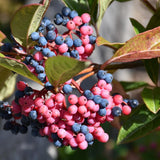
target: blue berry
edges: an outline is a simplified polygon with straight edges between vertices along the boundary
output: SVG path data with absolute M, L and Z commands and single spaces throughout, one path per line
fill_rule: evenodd
M 87 133 L 85 136 L 86 141 L 88 142 L 93 141 L 93 135 L 91 133 Z
M 91 35 L 89 36 L 90 44 L 95 44 L 96 42 L 96 36 Z
M 37 74 L 42 73 L 45 71 L 44 67 L 40 65 L 37 65 L 36 68 L 36 72 Z
M 84 96 L 88 99 L 90 100 L 94 98 L 94 97 L 93 93 L 89 90 L 85 90 L 84 92 Z
M 24 96 L 26 94 L 22 91 L 17 90 L 15 94 L 15 98 L 19 98 L 18 99 Z
M 63 56 L 65 56 L 70 57 L 70 53 L 69 52 L 65 52 L 64 54 L 63 52 Z
M 70 56 L 74 58 L 79 59 L 79 52 L 77 50 L 73 50 L 70 52 Z
M 30 64 L 32 67 L 36 67 L 38 64 L 38 62 L 36 60 L 32 59 L 30 60 Z
M 20 133 L 23 134 L 27 133 L 28 129 L 26 126 L 22 125 L 21 125 L 19 129 Z
M 53 86 L 49 81 L 45 83 L 45 88 L 48 90 L 52 90 L 53 88 Z
M 71 38 L 67 37 L 64 41 L 64 43 L 66 43 L 68 47 L 72 47 L 73 45 L 73 40 Z
M 91 141 L 87 143 L 89 144 L 87 145 L 92 146 L 94 142 L 94 141 Z
M 63 16 L 61 14 L 57 13 L 55 16 L 55 17 L 54 21 L 56 25 L 59 25 L 63 23 Z
M 133 107 L 131 108 L 136 108 L 139 104 L 138 100 L 134 99 L 133 100 L 129 100 L 128 102 L 129 106 Z
M 57 36 L 55 39 L 55 43 L 58 45 L 60 45 L 64 43 L 64 40 L 62 36 Z
M 47 42 L 46 38 L 42 36 L 43 37 L 40 37 L 38 41 L 40 45 L 44 46 L 48 43 Z
M 66 26 L 66 25 L 69 20 L 69 18 L 64 18 L 66 19 L 63 19 L 62 25 L 65 26 Z
M 41 24 L 45 26 L 47 26 L 52 22 L 46 17 L 45 16 L 42 20 Z
M 42 33 L 45 31 L 45 27 L 42 25 L 40 25 L 40 27 L 38 29 L 39 32 Z
M 111 83 L 113 79 L 113 78 L 112 74 L 108 73 L 107 72 L 105 79 L 105 80 L 107 83 Z
M 53 142 L 53 143 L 55 146 L 56 147 L 62 147 L 63 145 L 62 140 L 58 139 Z
M 100 104 L 102 99 L 100 95 L 94 95 L 93 101 L 97 104 Z
M 102 116 L 106 116 L 107 113 L 106 108 L 100 108 L 98 112 L 99 115 Z
M 25 95 L 32 95 L 34 92 L 32 88 L 30 87 L 26 87 L 24 91 Z
M 63 16 L 67 16 L 65 17 L 69 16 L 69 15 L 71 11 L 71 9 L 67 7 L 63 7 L 62 10 L 62 12 Z
M 13 125 L 12 125 L 11 121 L 6 121 L 3 127 L 3 129 L 7 131 L 7 130 L 11 130 L 11 129 Z
M 99 79 L 105 79 L 106 77 L 106 73 L 107 75 L 106 71 L 102 70 L 99 70 L 97 73 L 98 80 Z
M 121 115 L 122 111 L 122 109 L 120 107 L 116 106 L 112 108 L 112 115 L 115 117 L 117 117 Z
M 87 126 L 85 125 L 81 125 L 80 131 L 84 134 L 85 134 L 89 133 L 89 130 Z
M 38 73 L 38 78 L 41 82 L 45 82 L 46 80 L 46 74 L 44 73 L 40 73 L 39 75 Z
M 39 33 L 38 32 L 34 32 L 31 34 L 31 38 L 33 41 L 37 41 L 40 37 Z
M 44 48 L 42 51 L 43 56 L 48 57 L 48 56 L 51 51 L 49 48 Z
M 106 108 L 109 103 L 110 102 L 106 99 L 102 99 L 100 103 L 100 108 Z
M 51 41 L 55 40 L 56 36 L 56 35 L 55 31 L 51 30 L 47 32 L 46 37 L 47 40 Z
M 72 127 L 73 132 L 77 133 L 80 132 L 81 124 L 77 123 L 74 123 Z
M 42 49 L 43 48 L 37 45 L 35 45 L 34 48 L 36 51 L 41 51 Z
M 73 45 L 76 47 L 80 47 L 82 44 L 82 40 L 78 38 L 79 39 L 74 39 L 73 41 Z
M 51 23 L 50 24 L 46 26 L 47 31 L 55 30 L 55 25 Z
M 74 10 L 70 12 L 69 17 L 73 19 L 74 17 L 78 16 L 78 12 L 77 12 Z
M 32 120 L 36 120 L 37 118 L 37 111 L 36 110 L 32 110 L 29 114 L 29 116 Z
M 1 51 L 6 52 L 10 52 L 12 48 L 12 44 L 10 43 L 4 43 L 1 47 Z
M 52 57 L 57 55 L 55 53 L 51 51 L 50 53 L 49 51 L 48 57 Z
M 72 89 L 71 85 L 67 84 L 63 86 L 63 89 L 62 89 L 65 94 L 69 94 L 72 93 Z
M 30 63 L 30 60 L 34 58 L 30 55 L 27 55 L 25 58 L 26 62 L 29 63 Z

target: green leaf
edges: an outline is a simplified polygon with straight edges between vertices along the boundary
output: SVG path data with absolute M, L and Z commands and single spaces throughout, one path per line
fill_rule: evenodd
M 125 43 L 112 43 L 103 38 L 104 37 L 98 36 L 100 37 L 97 37 L 96 43 L 99 47 L 100 46 L 102 45 L 107 46 L 115 50 L 116 50 L 123 46 Z
M 78 15 L 80 15 L 87 12 L 87 13 L 90 12 L 90 8 L 89 5 L 88 0 L 62 0 L 66 6 L 68 6 L 70 9 L 75 10 L 80 14 Z
M 160 88 L 158 87 L 153 88 L 155 89 L 145 88 L 144 89 L 142 92 L 142 98 L 147 107 L 151 112 L 156 113 L 160 110 Z
M 38 28 L 40 24 L 42 18 L 47 9 L 50 2 L 50 0 L 43 0 L 42 4 L 33 4 L 24 6 L 17 11 L 14 16 L 11 22 L 11 30 L 14 37 L 17 42 L 21 45 L 25 47 L 28 45 L 29 45 L 29 38 L 32 32 L 36 31 Z
M 31 73 L 25 64 L 16 60 L 17 59 L 13 59 L 8 57 L 4 57 L 4 55 L 0 54 L 0 66 L 1 66 L 12 71 L 16 72 L 16 73 L 21 75 L 34 81 L 40 84 L 42 84 L 40 80 L 32 73 Z
M 113 0 L 98 0 L 98 4 L 99 12 L 97 21 L 96 25 L 98 30 L 99 30 L 102 20 L 103 17 L 106 10 Z
M 138 106 L 138 107 L 129 117 L 128 115 L 126 119 L 124 119 L 123 124 L 119 132 L 117 140 L 117 144 L 123 143 L 127 143 L 135 140 L 148 134 L 154 129 L 158 127 L 160 123 L 160 113 L 154 114 L 147 109 L 145 105 L 141 105 L 143 106 Z
M 111 59 L 104 63 L 110 64 L 108 63 L 117 62 L 129 62 L 138 60 L 143 59 L 150 59 L 158 57 L 160 57 L 160 33 L 160 27 L 158 27 L 153 29 L 139 34 L 135 36 L 128 41 L 127 41 L 125 45 L 118 50 L 117 51 Z
M 145 27 L 136 20 L 134 18 L 130 18 L 130 20 L 134 29 L 135 33 L 138 34 L 142 32 L 146 31 Z
M 120 82 L 126 92 L 131 91 L 135 89 L 137 89 L 143 87 L 148 86 L 148 83 L 142 81 L 134 82 L 120 81 L 122 82 Z
M 160 8 L 157 10 L 156 11 L 152 17 L 151 18 L 146 28 L 147 30 L 160 26 Z
M 155 59 L 145 60 L 144 63 L 145 67 L 149 76 L 153 82 L 153 83 L 157 84 L 158 82 L 159 70 L 159 66 L 158 59 L 157 58 L 153 58 Z
M 68 80 L 72 78 L 82 70 L 89 66 L 90 64 L 90 62 L 86 61 L 79 61 L 75 59 L 63 56 L 55 56 L 57 57 L 53 57 L 46 60 L 45 65 L 45 71 L 50 83 L 54 86 L 56 87 L 60 84 L 62 84 Z
M 6 40 L 6 35 L 1 31 L 0 32 L 0 42 L 2 42 L 5 38 Z M 1 46 L 1 45 L 0 44 L 0 46 Z
M 0 100 L 3 100 L 9 97 L 14 92 L 16 81 L 16 74 L 14 74 L 9 70 L 5 68 L 1 67 L 0 68 L 0 76 L 1 74 L 0 81 Z

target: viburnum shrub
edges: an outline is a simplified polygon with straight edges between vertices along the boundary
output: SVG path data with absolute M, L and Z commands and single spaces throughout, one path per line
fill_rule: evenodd
M 25 5 L 16 12 L 11 21 L 11 38 L 7 38 L 4 33 L 0 32 L 0 44 L 1 48 L 0 59 L 1 73 L 0 98 L 0 117 L 6 121 L 3 126 L 4 130 L 8 130 L 15 134 L 26 134 L 30 125 L 32 135 L 46 138 L 57 147 L 68 146 L 74 149 L 77 148 L 84 150 L 89 146 L 92 146 L 95 140 L 105 143 L 109 140 L 109 134 L 103 129 L 102 124 L 109 122 L 119 127 L 119 134 L 117 139 L 117 143 L 121 143 L 128 142 L 145 135 L 159 126 L 160 120 L 160 113 L 158 112 L 160 107 L 160 89 L 158 85 L 158 79 L 160 50 L 159 38 L 160 40 L 159 13 L 158 15 L 159 8 L 155 8 L 147 1 L 148 7 L 153 10 L 154 14 L 145 28 L 136 19 L 131 19 L 131 22 L 137 35 L 132 38 L 125 43 L 113 43 L 109 42 L 100 36 L 99 30 L 105 10 L 111 4 L 112 0 L 101 1 L 78 1 L 62 0 L 65 6 L 50 19 L 44 15 L 50 3 L 50 0 L 44 0 L 38 4 Z M 144 66 L 155 86 L 151 86 L 146 82 L 120 82 L 114 79 L 110 71 L 126 68 L 134 68 L 138 65 Z M 114 49 L 114 55 L 101 65 L 87 59 L 94 51 L 95 48 L 103 45 Z M 16 85 L 17 90 L 11 103 L 10 104 L 4 100 L 12 94 L 15 83 L 17 73 L 42 85 L 42 90 L 38 88 L 34 89 L 27 83 L 23 81 L 18 81 Z M 126 92 L 139 88 L 144 87 L 141 95 L 143 101 L 140 105 L 138 100 L 128 96 Z M 81 84 L 84 80 L 96 74 L 97 82 L 90 88 L 82 89 Z M 118 93 L 111 87 L 117 88 Z M 75 94 L 74 90 L 78 90 L 78 94 Z

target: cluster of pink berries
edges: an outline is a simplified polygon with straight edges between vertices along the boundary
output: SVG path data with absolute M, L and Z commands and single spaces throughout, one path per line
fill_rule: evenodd
M 73 148 L 79 148 L 83 150 L 87 149 L 88 146 L 93 144 L 96 138 L 99 141 L 104 143 L 108 141 L 109 136 L 104 130 L 101 126 L 101 124 L 106 122 L 106 121 L 110 122 L 114 120 L 114 117 L 120 116 L 122 114 L 129 115 L 132 109 L 138 105 L 138 101 L 134 100 L 124 100 L 122 96 L 119 94 L 110 95 L 112 88 L 111 82 L 113 78 L 111 74 L 105 71 L 101 70 L 97 73 L 98 81 L 90 90 L 85 90 L 83 94 L 79 97 L 72 93 L 72 86 L 69 84 L 65 84 L 60 92 L 55 94 L 45 89 L 41 91 L 34 90 L 25 83 L 26 82 L 20 81 L 17 84 L 17 91 L 15 95 L 15 98 L 12 102 L 11 110 L 14 121 L 7 121 L 4 128 L 13 132 L 11 133 L 18 133 L 17 127 L 25 129 L 25 131 L 21 129 L 21 133 L 27 132 L 27 128 L 30 124 L 32 128 L 32 135 L 36 136 L 47 137 L 47 139 L 53 143 L 56 147 L 69 146 Z M 17 125 L 16 119 L 21 119 L 21 124 Z M 66 96 L 69 103 L 68 108 L 66 105 Z
M 62 13 L 57 13 L 55 16 L 54 23 L 52 23 L 49 19 L 45 17 L 43 18 L 40 26 L 37 32 L 33 32 L 31 35 L 31 39 L 34 41 L 37 41 L 37 45 L 35 47 L 36 50 L 40 52 L 46 57 L 50 57 L 58 55 L 62 55 L 75 58 L 79 60 L 83 60 L 88 58 L 90 56 L 94 49 L 96 40 L 96 36 L 93 36 L 93 28 L 87 24 L 91 21 L 91 16 L 87 13 L 85 13 L 78 17 L 78 13 L 74 10 L 73 11 L 68 8 L 69 7 L 65 7 L 63 8 L 62 9 Z M 66 29 L 63 34 L 60 34 L 55 24 L 59 26 L 60 25 L 64 26 Z

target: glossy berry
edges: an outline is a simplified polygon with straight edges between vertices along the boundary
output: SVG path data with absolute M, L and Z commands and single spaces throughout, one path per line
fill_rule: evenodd
M 45 37 L 40 37 L 38 40 L 39 44 L 43 46 L 45 46 L 47 43 L 47 41 Z
M 108 73 L 107 72 L 105 79 L 105 80 L 107 83 L 111 83 L 113 79 L 113 78 L 112 74 Z
M 55 31 L 51 30 L 47 32 L 46 37 L 47 40 L 51 41 L 55 40 L 56 36 L 56 35 Z
M 66 27 L 70 30 L 74 30 L 76 26 L 74 22 L 75 21 L 69 20 L 66 25 Z
M 67 84 L 63 86 L 63 89 L 62 89 L 65 94 L 69 94 L 72 93 L 72 89 L 71 85 Z
M 58 45 L 60 45 L 64 43 L 64 40 L 62 36 L 57 36 L 55 39 L 55 43 Z
M 99 79 L 105 79 L 106 77 L 106 73 L 107 75 L 106 71 L 102 70 L 99 70 L 97 73 L 98 80 Z
M 36 110 L 32 110 L 29 114 L 29 116 L 32 120 L 36 120 L 37 118 L 37 111 Z
M 100 110 L 99 108 L 98 114 L 101 116 L 106 116 L 107 113 L 106 108 L 101 108 Z
M 66 43 L 68 47 L 72 47 L 73 45 L 73 40 L 71 38 L 67 37 L 64 41 L 64 43 Z
M 84 92 L 84 96 L 88 99 L 90 100 L 94 98 L 94 97 L 93 93 L 89 90 L 85 90 Z
M 91 133 L 87 133 L 85 136 L 86 141 L 89 142 L 93 140 L 93 135 Z
M 69 15 L 69 17 L 73 19 L 74 17 L 78 16 L 78 13 L 74 10 L 72 10 Z
M 81 16 L 81 18 L 83 22 L 84 23 L 88 23 L 91 19 L 90 15 L 87 13 L 83 13 Z
M 129 100 L 128 103 L 132 108 L 136 108 L 139 104 L 138 100 L 134 99 L 133 100 Z
M 67 16 L 65 17 L 69 16 L 69 15 L 71 11 L 71 9 L 67 7 L 63 7 L 62 10 L 62 12 L 63 16 Z
M 80 47 L 82 44 L 82 43 L 81 39 L 74 39 L 73 41 L 73 45 L 76 47 Z
M 33 41 L 37 41 L 40 37 L 39 33 L 37 32 L 32 32 L 31 37 L 31 38 Z
M 116 106 L 112 108 L 112 115 L 115 117 L 117 117 L 121 115 L 122 111 L 122 109 L 120 107 Z
M 78 133 L 80 131 L 81 125 L 78 123 L 74 123 L 72 127 L 73 132 Z

